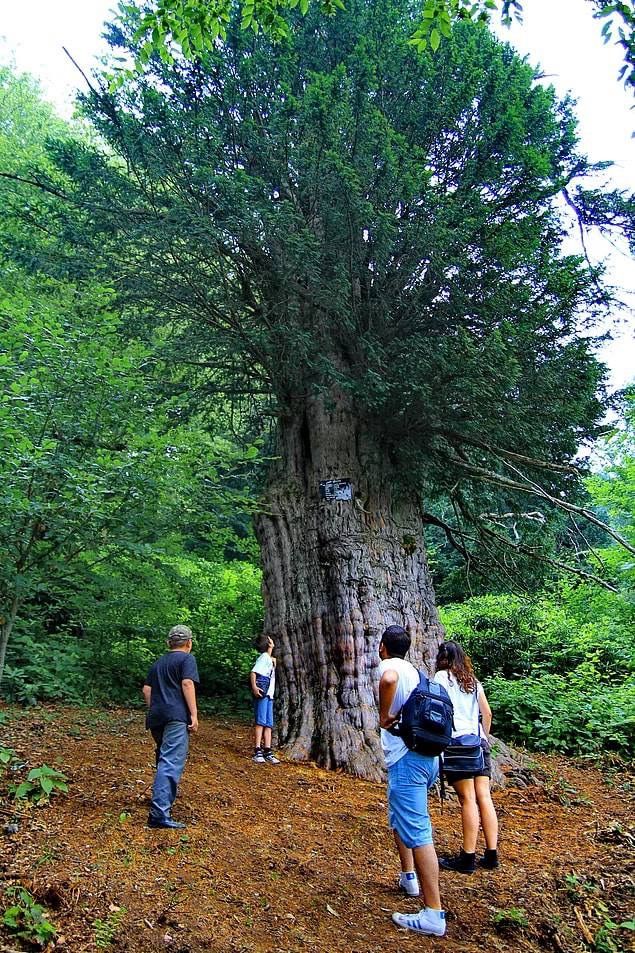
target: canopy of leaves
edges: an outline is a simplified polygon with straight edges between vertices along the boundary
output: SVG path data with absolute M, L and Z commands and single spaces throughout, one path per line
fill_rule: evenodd
M 144 13 L 136 37 L 144 41 L 136 58 L 136 67 L 141 69 L 155 52 L 168 61 L 175 47 L 188 58 L 202 55 L 211 49 L 219 38 L 225 39 L 232 11 L 237 6 L 240 11 L 242 28 L 258 32 L 262 30 L 276 40 L 287 37 L 290 27 L 285 12 L 298 9 L 304 16 L 315 5 L 324 16 L 333 16 L 345 7 L 343 0 L 241 0 L 237 5 L 230 0 L 157 0 L 144 6 Z M 412 8 L 419 13 L 409 42 L 420 51 L 429 48 L 434 51 L 451 35 L 454 22 L 468 20 L 485 26 L 500 9 L 501 23 L 510 24 L 512 17 L 522 20 L 522 4 L 517 0 L 503 0 L 500 4 L 493 0 L 422 0 Z M 635 9 L 632 2 L 614 2 L 610 0 L 588 0 L 595 8 L 595 17 L 603 21 L 602 34 L 606 42 L 614 41 L 624 49 L 624 63 L 619 75 L 626 85 L 635 87 Z M 120 8 L 123 14 L 131 9 L 130 4 L 122 3 Z M 542 26 L 548 32 L 551 26 L 548 20 Z
M 533 69 L 483 30 L 461 23 L 435 56 L 417 53 L 407 41 L 413 14 L 404 0 L 356 1 L 334 21 L 297 13 L 292 34 L 274 47 L 267 36 L 246 34 L 236 16 L 227 23 L 227 37 L 196 62 L 151 57 L 143 75 L 132 77 L 116 92 L 98 88 L 85 99 L 85 110 L 122 164 L 105 153 L 60 142 L 54 158 L 74 185 L 68 196 L 81 213 L 66 224 L 82 263 L 99 251 L 100 267 L 115 277 L 120 299 L 141 318 L 169 327 L 173 359 L 195 365 L 208 390 L 254 395 L 277 412 L 291 410 L 309 394 L 343 389 L 353 396 L 361 419 L 406 480 L 437 502 L 432 517 L 464 551 L 469 541 L 461 524 L 478 525 L 491 549 L 512 537 L 480 519 L 481 513 L 522 513 L 537 494 L 546 513 L 578 485 L 568 463 L 582 442 L 596 435 L 603 412 L 602 379 L 587 326 L 607 300 L 596 273 L 580 257 L 562 255 L 557 198 L 564 189 L 582 188 L 590 166 L 577 150 L 571 105 L 534 81 Z M 140 53 L 139 18 L 132 10 L 126 23 L 110 30 L 112 48 L 125 57 Z M 631 222 L 632 206 L 623 205 L 623 216 Z

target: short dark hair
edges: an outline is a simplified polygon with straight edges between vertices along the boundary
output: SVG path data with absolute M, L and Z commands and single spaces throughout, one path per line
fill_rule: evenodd
M 386 628 L 382 636 L 381 641 L 385 647 L 390 657 L 395 657 L 404 658 L 410 648 L 411 642 L 410 636 L 401 625 L 392 625 Z
M 269 639 L 269 635 L 264 633 L 258 636 L 257 636 L 254 642 L 256 648 L 260 653 L 267 651 L 268 647 Z

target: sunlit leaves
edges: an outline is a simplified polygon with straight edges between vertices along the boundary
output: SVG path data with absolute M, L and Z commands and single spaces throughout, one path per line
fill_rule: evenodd
M 257 33 L 261 30 L 276 41 L 289 36 L 290 24 L 289 12 L 299 11 L 304 17 L 313 5 L 325 16 L 332 16 L 345 7 L 345 0 L 156 0 L 150 9 L 145 8 L 139 24 L 137 39 L 140 45 L 136 55 L 136 68 L 140 69 L 147 65 L 152 55 L 157 55 L 165 62 L 170 62 L 176 49 L 189 59 L 201 56 L 227 35 L 227 25 L 234 10 L 239 9 L 242 28 Z M 487 26 L 495 16 L 508 27 L 514 19 L 522 21 L 523 7 L 519 0 L 423 0 L 416 27 L 409 40 L 410 44 L 420 52 L 429 49 L 436 53 L 443 41 L 451 35 L 453 23 L 464 19 Z M 608 0 L 588 0 L 596 9 L 596 17 L 604 20 L 602 35 L 606 42 L 616 42 L 624 49 L 624 62 L 619 75 L 627 86 L 635 87 L 635 14 L 632 3 Z M 135 5 L 123 3 L 119 6 L 123 16 L 137 15 Z M 121 67 L 117 83 L 121 81 L 131 72 Z M 551 28 L 547 20 L 544 24 L 545 32 Z
M 631 2 L 627 2 L 608 0 L 590 0 L 596 8 L 595 17 L 603 22 L 601 33 L 605 43 L 616 42 L 624 50 L 624 62 L 619 74 L 625 85 L 635 88 L 635 5 Z

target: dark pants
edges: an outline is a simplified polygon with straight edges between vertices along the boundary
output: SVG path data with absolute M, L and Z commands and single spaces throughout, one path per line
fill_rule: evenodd
M 152 728 L 151 732 L 156 745 L 156 773 L 153 785 L 150 815 L 153 819 L 158 820 L 169 818 L 172 805 L 176 797 L 179 783 L 186 761 L 189 743 L 189 737 L 186 722 L 172 721 L 160 728 Z

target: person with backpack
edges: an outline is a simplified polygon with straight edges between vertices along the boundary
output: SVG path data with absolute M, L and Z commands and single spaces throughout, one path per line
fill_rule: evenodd
M 478 866 L 491 870 L 499 866 L 497 847 L 498 837 L 498 821 L 490 790 L 491 766 L 490 745 L 488 739 L 492 718 L 492 712 L 481 684 L 476 679 L 471 661 L 459 643 L 449 640 L 438 647 L 435 681 L 447 690 L 454 707 L 454 726 L 452 741 L 443 754 L 443 775 L 457 793 L 461 807 L 463 846 L 457 857 L 439 859 L 442 869 L 468 874 L 474 873 L 476 866 L 476 849 L 480 820 L 483 830 L 486 848 L 484 855 L 478 862 Z
M 443 936 L 446 931 L 445 913 L 441 906 L 437 855 L 433 843 L 432 830 L 428 809 L 428 791 L 438 777 L 438 756 L 419 753 L 408 746 L 403 737 L 396 733 L 403 707 L 421 683 L 420 674 L 405 658 L 411 643 L 410 636 L 401 626 L 391 625 L 383 632 L 379 648 L 379 711 L 382 747 L 388 774 L 388 814 L 401 862 L 400 885 L 410 897 L 423 893 L 424 907 L 416 914 L 392 913 L 392 920 L 399 926 L 424 935 Z

